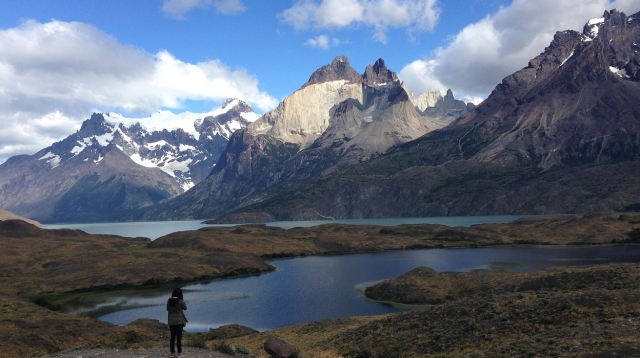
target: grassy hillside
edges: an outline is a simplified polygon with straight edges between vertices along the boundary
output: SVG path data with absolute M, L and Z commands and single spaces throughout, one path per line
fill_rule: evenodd
M 0 282 L 5 291 L 5 298 L 0 305 L 4 327 L 13 335 L 4 342 L 0 356 L 37 356 L 77 347 L 102 347 L 139 348 L 164 346 L 168 328 L 161 322 L 144 320 L 120 327 L 95 320 L 56 312 L 57 307 L 83 298 L 86 292 L 150 287 L 158 285 L 180 285 L 190 282 L 266 272 L 273 268 L 265 261 L 276 257 L 421 248 L 530 244 L 553 245 L 637 242 L 640 237 L 640 215 L 607 214 L 522 219 L 509 224 L 491 224 L 454 228 L 437 225 L 403 225 L 395 227 L 332 225 L 287 230 L 261 225 L 203 228 L 199 230 L 174 233 L 154 240 L 103 235 L 90 235 L 78 230 L 45 230 L 18 220 L 0 221 Z M 584 356 L 589 352 L 631 353 L 640 337 L 635 324 L 640 325 L 640 299 L 637 286 L 638 265 L 593 266 L 591 273 L 574 275 L 575 269 L 542 272 L 537 280 L 543 283 L 527 291 L 513 290 L 510 276 L 488 281 L 487 285 L 474 287 L 466 296 L 445 290 L 438 304 L 396 315 L 350 318 L 311 323 L 279 330 L 220 340 L 204 333 L 189 335 L 189 341 L 198 346 L 220 347 L 233 342 L 249 347 L 255 354 L 262 354 L 261 345 L 269 334 L 277 334 L 297 345 L 307 357 L 379 357 L 406 356 L 470 356 L 519 354 L 525 356 L 547 344 L 549 355 Z M 586 286 L 566 286 L 566 280 L 550 277 L 593 277 Z M 441 275 L 437 280 L 445 287 L 458 287 Z M 534 331 L 533 342 L 521 342 Z M 556 302 L 570 302 L 564 309 Z

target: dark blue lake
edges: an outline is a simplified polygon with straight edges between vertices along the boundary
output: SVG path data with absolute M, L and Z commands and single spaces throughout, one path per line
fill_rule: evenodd
M 438 249 L 343 255 L 316 256 L 272 261 L 278 270 L 274 272 L 256 276 L 183 286 L 187 305 L 188 331 L 203 331 L 230 323 L 237 323 L 263 331 L 281 327 L 333 318 L 361 315 L 375 315 L 400 311 L 401 309 L 390 305 L 368 301 L 359 294 L 359 289 L 378 281 L 396 277 L 418 266 L 427 266 L 442 272 L 458 272 L 495 267 L 509 267 L 513 270 L 528 270 L 552 266 L 593 264 L 611 262 L 640 262 L 640 246 L 626 245 L 585 247 L 540 247 L 536 246 L 459 249 Z M 165 304 L 172 288 L 159 290 L 124 292 L 92 297 L 93 303 L 83 307 L 77 307 L 71 312 L 87 314 L 106 310 L 117 311 L 103 315 L 99 319 L 116 324 L 123 325 L 139 318 L 150 318 L 166 322 Z

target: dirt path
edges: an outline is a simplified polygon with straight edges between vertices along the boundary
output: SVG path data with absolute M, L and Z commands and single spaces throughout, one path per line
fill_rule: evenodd
M 148 350 L 130 350 L 104 349 L 100 348 L 98 349 L 90 349 L 74 350 L 50 355 L 46 355 L 40 358 L 92 358 L 96 357 L 103 358 L 140 358 L 171 357 L 168 348 L 156 348 Z M 232 356 L 219 352 L 208 350 L 189 347 L 183 348 L 183 354 L 179 357 L 190 358 L 227 358 Z M 233 357 L 247 357 L 249 356 L 236 355 Z

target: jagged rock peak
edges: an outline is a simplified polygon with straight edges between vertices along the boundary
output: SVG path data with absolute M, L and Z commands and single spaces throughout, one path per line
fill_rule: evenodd
M 379 85 L 397 82 L 398 80 L 397 74 L 386 67 L 384 60 L 381 58 L 375 62 L 374 66 L 368 65 L 363 76 L 363 83 L 370 86 L 375 85 Z
M 221 106 L 222 109 L 227 109 L 227 106 L 231 105 L 233 107 L 229 107 L 231 108 L 235 107 L 237 105 L 246 104 L 245 102 L 240 99 L 236 98 L 227 98 Z
M 583 33 L 587 38 L 594 39 L 598 38 L 603 41 L 611 38 L 612 36 L 621 32 L 634 21 L 635 16 L 628 18 L 625 14 L 614 9 L 610 11 L 605 11 L 602 17 L 589 20 L 583 29 Z
M 220 107 L 222 111 L 226 111 L 235 110 L 238 112 L 254 112 L 251 106 L 247 103 L 241 99 L 237 98 L 228 98 Z
M 440 101 L 443 99 L 441 92 L 437 90 L 435 91 L 427 91 L 420 94 L 417 99 L 414 100 L 414 104 L 420 111 L 424 111 L 426 108 L 433 107 Z
M 323 66 L 314 72 L 306 84 L 302 88 L 310 85 L 339 80 L 345 80 L 350 83 L 361 83 L 361 77 L 359 73 L 351 67 L 348 58 L 344 56 L 336 56 L 330 65 Z
M 83 137 L 88 137 L 94 135 L 102 135 L 106 133 L 110 133 L 112 130 L 112 125 L 106 121 L 104 113 L 93 113 L 90 118 L 90 119 L 83 122 L 79 131 L 78 130 L 78 134 Z

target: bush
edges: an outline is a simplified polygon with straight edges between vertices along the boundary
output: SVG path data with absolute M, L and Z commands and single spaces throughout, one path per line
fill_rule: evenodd
M 195 334 L 191 335 L 187 343 L 187 345 L 192 347 L 199 348 L 203 349 L 206 348 L 206 338 L 204 334 Z
M 138 332 L 132 330 L 124 332 L 124 335 L 125 341 L 131 344 L 132 343 L 137 343 L 142 341 L 142 338 Z
M 229 354 L 234 354 L 235 352 L 234 348 L 233 346 L 226 343 L 226 342 L 222 342 L 216 346 L 215 349 L 216 350 L 222 353 Z
M 234 352 L 239 353 L 246 354 L 246 355 L 250 354 L 250 350 L 246 347 L 245 346 L 232 344 L 231 347 L 234 351 Z
M 33 300 L 33 303 L 37 305 L 48 309 L 54 311 L 59 311 L 61 307 L 57 305 L 51 304 L 45 297 L 39 296 Z
M 640 229 L 638 228 L 634 228 L 631 232 L 627 232 L 626 234 L 628 238 L 625 240 L 624 241 L 624 242 L 629 243 L 640 243 Z

